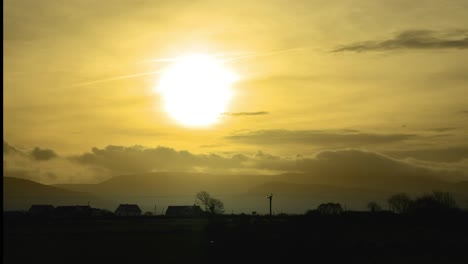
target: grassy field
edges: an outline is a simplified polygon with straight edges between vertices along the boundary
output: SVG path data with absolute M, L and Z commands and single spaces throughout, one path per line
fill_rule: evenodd
M 351 261 L 361 263 L 468 263 L 468 214 L 464 213 L 450 216 L 406 216 L 390 214 L 348 213 L 337 216 L 277 216 L 272 219 L 261 216 L 224 216 L 213 219 L 203 218 L 177 218 L 155 217 L 121 218 L 112 217 L 102 218 L 50 218 L 4 217 L 4 263 L 209 263 L 240 263 L 245 262 L 272 263 L 312 263 L 317 261 L 334 262 Z

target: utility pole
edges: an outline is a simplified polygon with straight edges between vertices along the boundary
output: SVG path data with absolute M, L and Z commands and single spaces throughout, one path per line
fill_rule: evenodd
M 272 215 L 272 201 L 273 195 L 272 193 L 268 196 L 267 197 L 269 200 L 269 208 L 270 218 Z

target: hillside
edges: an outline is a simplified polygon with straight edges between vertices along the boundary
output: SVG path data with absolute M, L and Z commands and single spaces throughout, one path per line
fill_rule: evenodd
M 102 202 L 98 198 L 88 193 L 73 191 L 41 184 L 33 181 L 11 177 L 3 177 L 3 202 L 4 210 L 26 210 L 33 204 L 46 204 L 59 205 L 82 204 L 86 204 L 91 201 L 96 202 Z
M 155 205 L 164 210 L 165 206 L 172 205 L 192 204 L 196 193 L 202 190 L 207 191 L 223 200 L 227 209 L 248 212 L 262 209 L 266 194 L 273 193 L 277 196 L 276 205 L 286 211 L 295 212 L 302 212 L 307 209 L 314 208 L 322 202 L 333 201 L 344 203 L 355 209 L 365 209 L 367 202 L 375 200 L 384 205 L 391 194 L 398 192 L 406 192 L 413 196 L 434 190 L 443 190 L 450 191 L 462 206 L 468 198 L 468 185 L 464 183 L 449 183 L 438 180 L 427 181 L 422 175 L 416 175 L 403 181 L 401 177 L 383 176 L 380 183 L 376 180 L 369 182 L 363 181 L 362 177 L 356 177 L 354 186 L 340 185 L 336 179 L 331 179 L 315 182 L 317 178 L 314 174 L 292 173 L 277 175 L 221 175 L 197 173 L 156 172 L 143 174 L 117 176 L 97 184 L 64 184 L 55 186 L 67 190 L 87 192 L 119 203 L 136 202 L 145 210 L 152 211 Z M 346 180 L 351 181 L 352 177 Z
M 244 193 L 251 187 L 268 181 L 277 179 L 278 176 L 258 175 L 222 175 L 199 173 L 167 172 L 155 172 L 142 174 L 117 176 L 103 182 L 96 184 L 62 184 L 53 186 L 65 189 L 76 191 L 83 191 L 91 193 L 102 194 L 137 195 L 192 195 L 199 191 L 204 190 L 210 191 L 215 193 L 232 194 L 237 194 Z

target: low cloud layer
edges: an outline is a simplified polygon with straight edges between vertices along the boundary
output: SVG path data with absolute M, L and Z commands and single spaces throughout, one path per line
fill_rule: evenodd
M 102 149 L 97 148 L 93 148 L 92 151 L 78 156 L 70 157 L 70 159 L 80 164 L 104 168 L 110 171 L 112 175 L 139 173 L 154 171 L 188 171 L 193 170 L 198 167 L 204 167 L 216 169 L 219 168 L 229 169 L 242 167 L 242 163 L 248 159 L 246 156 L 239 154 L 228 157 L 224 157 L 216 154 L 196 154 L 186 151 L 178 151 L 172 148 L 164 147 L 147 148 L 142 146 L 133 146 L 129 147 L 119 146 L 108 146 Z
M 348 149 L 321 151 L 312 156 L 305 157 L 301 155 L 290 157 L 277 156 L 259 151 L 255 154 L 233 154 L 229 155 L 213 154 L 197 154 L 186 151 L 179 151 L 169 147 L 117 146 L 108 146 L 104 148 L 94 148 L 89 152 L 83 154 L 64 157 L 57 154 L 52 150 L 45 152 L 56 154 L 51 158 L 39 160 L 33 155 L 34 151 L 21 154 L 9 152 L 4 155 L 4 176 L 24 178 L 44 183 L 87 183 L 98 182 L 117 175 L 128 175 L 159 171 L 178 172 L 200 172 L 213 173 L 218 175 L 229 174 L 271 174 L 294 173 L 281 180 L 303 183 L 316 183 L 342 185 L 348 186 L 383 187 L 390 185 L 400 188 L 411 186 L 416 187 L 425 183 L 430 184 L 440 181 L 455 181 L 467 179 L 467 173 L 468 169 L 465 148 L 434 151 L 440 156 L 448 155 L 446 159 L 458 161 L 457 166 L 449 166 L 445 163 L 438 162 L 444 158 L 435 158 L 430 161 L 424 161 L 413 159 L 418 155 L 424 157 L 419 151 L 395 153 L 387 155 L 376 152 L 353 149 Z
M 69 158 L 60 156 L 53 150 L 36 147 L 31 151 L 21 151 L 4 141 L 3 164 L 3 177 L 14 177 L 31 180 L 46 184 L 59 183 L 94 183 L 102 180 L 108 178 L 108 174 L 106 170 L 101 168 L 88 166 L 71 161 Z
M 399 151 L 390 151 L 385 153 L 391 156 L 400 159 L 413 158 L 419 160 L 425 161 L 440 162 L 459 162 L 465 159 L 468 159 L 468 146 L 459 146 L 457 147 L 438 148 L 428 149 L 407 150 Z
M 58 156 L 53 150 L 49 149 L 42 149 L 38 147 L 37 147 L 31 152 L 31 156 L 35 159 L 40 161 L 43 160 L 49 160 L 57 157 Z
M 18 153 L 18 150 L 12 146 L 10 145 L 5 141 L 3 141 L 3 152 L 4 156 L 6 154 L 11 154 Z
M 377 51 L 381 51 L 403 49 L 464 49 L 468 48 L 468 30 L 446 31 L 420 30 L 407 30 L 409 31 L 404 31 L 389 39 L 378 41 L 370 41 L 347 44 L 337 48 L 332 52 L 342 52 L 347 51 L 356 52 Z
M 383 134 L 363 133 L 358 131 L 352 130 L 327 131 L 315 130 L 260 130 L 258 131 L 254 131 L 234 134 L 226 137 L 228 140 L 240 143 L 260 145 L 289 144 L 304 144 L 327 145 L 339 145 L 354 146 L 378 144 L 384 144 L 404 141 L 418 137 L 417 135 L 411 134 Z

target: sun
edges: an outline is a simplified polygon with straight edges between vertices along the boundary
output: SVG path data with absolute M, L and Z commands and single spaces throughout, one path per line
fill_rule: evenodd
M 237 80 L 237 75 L 223 65 L 222 61 L 208 55 L 202 54 L 193 54 L 176 58 L 174 63 L 163 71 L 156 89 L 162 96 L 165 110 L 169 115 L 172 118 L 182 125 L 195 127 L 206 126 L 213 124 L 219 121 L 222 113 L 225 112 L 233 95 L 231 84 Z

